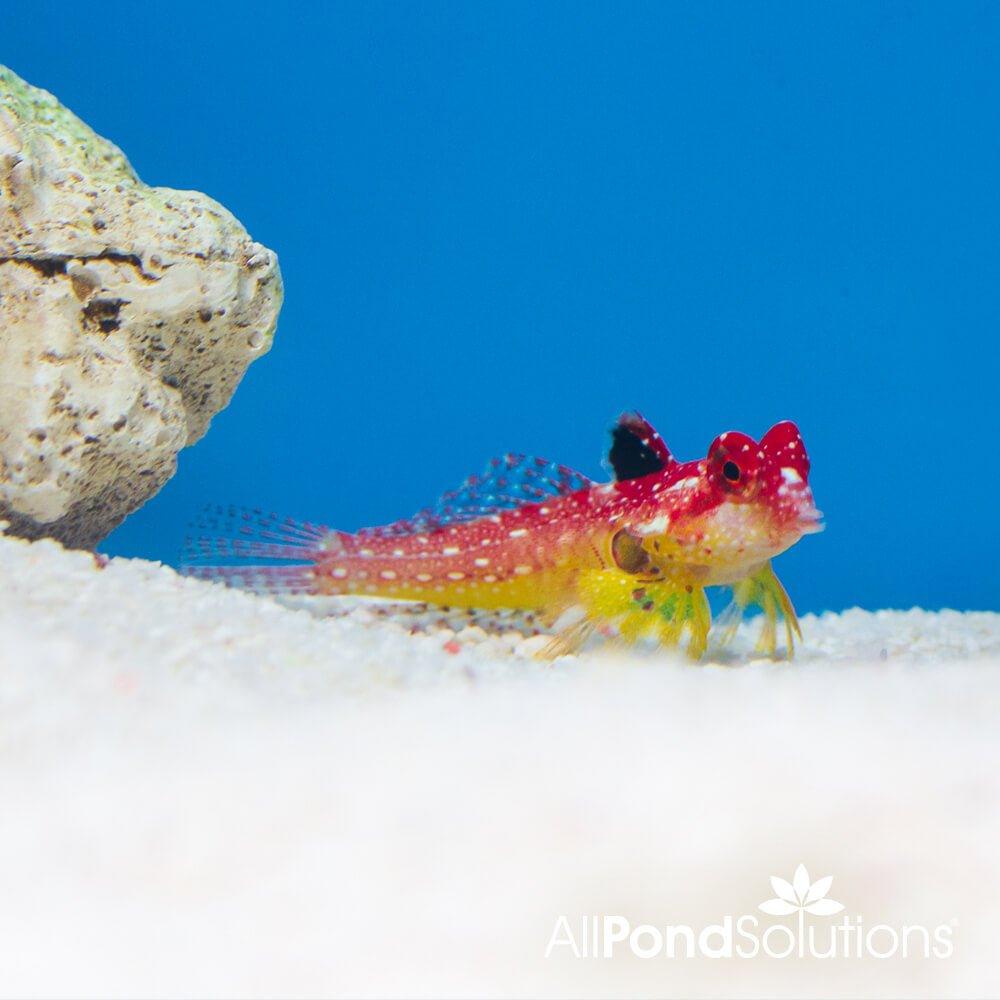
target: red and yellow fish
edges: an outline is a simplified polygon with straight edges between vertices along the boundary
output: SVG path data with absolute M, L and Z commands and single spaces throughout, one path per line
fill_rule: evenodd
M 530 613 L 557 631 L 547 651 L 553 654 L 578 649 L 594 631 L 631 640 L 649 636 L 668 646 L 687 640 L 687 652 L 696 659 L 704 653 L 712 621 L 705 587 L 732 587 L 729 636 L 748 607 L 761 607 L 765 620 L 757 649 L 771 656 L 777 651 L 777 620 L 784 621 L 787 654 L 791 656 L 799 627 L 791 602 L 771 568 L 771 559 L 822 526 L 808 483 L 810 464 L 798 427 L 787 421 L 774 425 L 759 442 L 740 432 L 727 432 L 714 439 L 704 459 L 678 463 L 656 431 L 639 414 L 628 413 L 614 425 L 608 459 L 615 478 L 599 485 L 576 471 L 541 459 L 509 454 L 492 462 L 488 470 L 408 520 L 349 533 L 252 511 L 216 510 L 229 524 L 229 538 L 211 534 L 222 526 L 211 514 L 189 542 L 187 573 L 267 593 L 368 596 L 454 608 Z M 240 561 L 235 565 L 198 565 L 219 557 Z

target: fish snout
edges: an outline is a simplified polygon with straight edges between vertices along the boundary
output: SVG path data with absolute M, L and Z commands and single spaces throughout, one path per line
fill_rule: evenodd
M 797 521 L 799 529 L 802 534 L 810 534 L 822 532 L 825 528 L 825 524 L 823 521 L 824 514 L 812 503 L 808 508 L 800 510 Z
M 786 483 L 784 487 L 785 499 L 797 530 L 802 534 L 810 534 L 824 531 L 823 514 L 816 506 L 811 488 L 805 481 L 796 483 Z

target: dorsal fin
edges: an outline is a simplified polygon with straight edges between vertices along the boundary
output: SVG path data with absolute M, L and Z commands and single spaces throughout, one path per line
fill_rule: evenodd
M 563 496 L 594 485 L 589 478 L 570 468 L 541 458 L 516 454 L 508 454 L 491 461 L 483 474 L 470 476 L 455 490 L 444 494 L 434 506 L 420 511 L 411 518 L 381 527 L 366 529 L 359 533 L 388 537 L 433 531 L 449 525 L 473 520 L 527 504 L 541 502 L 548 496 Z
M 608 461 L 614 473 L 615 480 L 620 481 L 640 478 L 662 470 L 672 464 L 675 460 L 657 431 L 637 412 L 628 412 L 621 415 L 611 431 L 612 440 L 608 455 Z

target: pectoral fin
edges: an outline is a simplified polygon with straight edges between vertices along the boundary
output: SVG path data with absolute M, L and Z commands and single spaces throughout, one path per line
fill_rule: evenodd
M 787 659 L 794 658 L 794 637 L 802 639 L 801 631 L 795 611 L 786 591 L 774 573 L 771 563 L 767 563 L 761 570 L 733 585 L 733 601 L 720 618 L 720 623 L 723 627 L 720 637 L 723 644 L 731 642 L 746 611 L 752 607 L 760 607 L 764 614 L 764 621 L 756 648 L 758 653 L 774 657 L 777 651 L 777 622 L 780 617 L 784 623 Z
M 542 655 L 554 655 L 578 649 L 595 631 L 615 634 L 628 643 L 651 637 L 664 646 L 678 646 L 688 637 L 686 651 L 691 658 L 698 659 L 704 653 L 711 624 L 711 613 L 703 588 L 669 581 L 646 580 L 618 569 L 610 568 L 582 573 L 577 584 L 577 594 L 582 616 L 555 637 Z

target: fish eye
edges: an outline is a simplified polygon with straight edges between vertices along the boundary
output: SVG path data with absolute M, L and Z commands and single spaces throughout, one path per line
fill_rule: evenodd
M 739 481 L 741 477 L 741 472 L 739 466 L 731 460 L 724 462 L 722 470 L 723 476 L 730 482 L 735 483 Z

